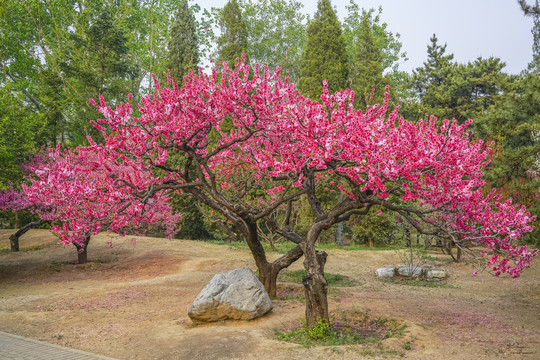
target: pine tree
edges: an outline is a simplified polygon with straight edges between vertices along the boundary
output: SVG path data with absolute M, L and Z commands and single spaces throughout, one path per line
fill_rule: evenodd
M 479 59 L 465 64 L 460 64 L 453 62 L 453 54 L 446 54 L 446 43 L 443 47 L 437 43 L 437 39 L 435 35 L 431 38 L 431 43 L 428 47 L 428 58 L 423 67 L 414 70 L 412 80 L 412 87 L 420 101 L 407 109 L 407 116 L 411 119 L 422 117 L 426 114 L 436 116 L 441 119 L 456 119 L 459 123 L 463 123 L 469 119 L 475 119 L 485 113 L 501 96 L 501 82 L 503 77 L 502 70 L 505 64 L 498 58 Z
M 309 95 L 313 99 L 318 99 L 322 92 L 322 81 L 328 80 L 328 89 L 330 93 L 345 89 L 347 85 L 348 75 L 348 65 L 345 38 L 342 32 L 341 25 L 331 5 L 330 0 L 319 0 L 318 5 L 318 9 L 313 19 L 309 24 L 307 45 L 303 55 L 300 71 L 300 78 L 298 86 L 299 90 L 305 95 Z
M 376 39 L 372 30 L 372 23 L 370 17 L 364 16 L 361 22 L 361 26 L 357 37 L 356 54 L 351 71 L 351 87 L 355 92 L 355 103 L 364 108 L 368 105 L 381 102 L 383 98 L 385 90 L 385 86 L 391 81 L 383 76 L 383 66 L 384 54 L 381 46 L 378 40 Z
M 181 82 L 189 67 L 195 68 L 198 64 L 199 60 L 199 56 L 196 21 L 193 13 L 188 4 L 188 0 L 180 0 L 174 23 L 171 29 L 171 34 L 168 46 L 169 52 L 169 68 L 174 79 Z
M 248 33 L 246 24 L 242 17 L 242 11 L 237 1 L 238 0 L 229 0 L 222 10 L 219 23 L 221 34 L 217 41 L 217 61 L 221 62 L 225 61 L 230 66 L 235 63 L 236 58 L 241 58 L 242 54 L 246 54 L 246 63 L 249 63 L 249 57 L 247 53 L 248 45 Z
M 423 68 L 417 68 L 413 73 L 414 88 L 423 102 L 435 102 L 435 99 L 431 99 L 428 90 L 434 87 L 441 86 L 445 78 L 447 77 L 451 67 L 454 54 L 446 54 L 447 43 L 442 46 L 438 44 L 438 39 L 434 33 L 430 40 L 431 44 L 429 45 L 427 50 L 428 56 L 427 60 L 424 64 Z M 426 95 L 429 98 L 425 99 Z

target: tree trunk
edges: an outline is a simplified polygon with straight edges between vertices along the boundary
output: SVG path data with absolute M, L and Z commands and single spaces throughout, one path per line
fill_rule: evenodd
M 344 239 L 343 235 L 344 231 L 344 224 L 345 223 L 341 222 L 336 225 L 335 238 L 336 244 L 339 246 L 343 246 L 344 244 Z
M 315 251 L 314 241 L 310 241 L 309 233 L 306 241 L 301 243 L 305 258 L 304 262 L 304 266 L 306 273 L 303 277 L 303 284 L 305 289 L 306 307 L 305 313 L 307 326 L 312 327 L 317 325 L 320 319 L 329 321 L 327 294 L 328 284 L 324 276 L 324 267 L 326 262 L 327 254 L 323 251 Z
M 87 252 L 88 246 L 90 239 L 90 235 L 88 235 L 85 240 L 82 244 L 76 243 L 74 243 L 75 246 L 77 250 L 78 256 L 78 264 L 84 264 L 88 262 L 87 256 Z
M 31 222 L 22 227 L 9 237 L 10 242 L 11 252 L 18 252 L 19 250 L 19 238 L 32 228 L 40 226 L 48 222 L 49 221 L 45 221 L 41 220 L 42 221 Z

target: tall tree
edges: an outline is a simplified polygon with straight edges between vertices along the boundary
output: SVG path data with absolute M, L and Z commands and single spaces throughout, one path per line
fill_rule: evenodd
M 349 72 L 345 40 L 342 30 L 341 25 L 329 0 L 319 0 L 318 4 L 318 8 L 313 20 L 309 22 L 307 33 L 307 41 L 302 60 L 300 70 L 300 79 L 298 85 L 299 90 L 305 95 L 309 95 L 313 99 L 318 99 L 323 92 L 323 81 L 327 80 L 328 90 L 332 93 L 336 91 L 343 90 L 347 87 L 348 73 Z
M 351 87 L 355 92 L 355 104 L 360 104 L 362 108 L 366 108 L 368 105 L 381 102 L 384 96 L 385 86 L 389 83 L 389 79 L 383 75 L 383 66 L 384 54 L 380 43 L 376 38 L 372 30 L 373 25 L 369 17 L 363 16 L 357 39 L 355 58 L 351 68 Z
M 242 54 L 246 54 L 246 63 L 249 63 L 248 44 L 248 33 L 247 26 L 243 18 L 242 11 L 237 0 L 229 0 L 220 13 L 219 24 L 221 34 L 217 40 L 217 62 L 225 62 L 228 64 L 234 64 L 237 58 L 241 58 Z
M 261 64 L 268 64 L 272 72 L 277 66 L 281 66 L 284 70 L 288 70 L 291 81 L 296 82 L 299 77 L 299 67 L 306 40 L 306 27 L 305 22 L 306 16 L 300 12 L 303 6 L 299 0 L 248 0 L 243 2 L 243 14 L 247 27 L 249 36 L 248 43 L 248 51 L 252 63 Z
M 376 93 L 375 103 L 382 101 L 382 95 L 385 85 L 391 85 L 391 100 L 397 104 L 400 98 L 405 98 L 409 97 L 407 88 L 402 86 L 405 82 L 408 74 L 403 71 L 399 70 L 399 64 L 408 60 L 406 53 L 402 51 L 402 44 L 400 40 L 400 34 L 389 31 L 386 23 L 382 23 L 380 18 L 383 8 L 366 10 L 361 8 L 355 1 L 351 0 L 350 4 L 346 6 L 348 13 L 343 24 L 350 67 L 350 78 L 356 94 L 355 103 L 364 102 L 366 94 L 371 96 L 371 89 L 375 88 Z M 368 91 L 361 91 L 364 87 Z
M 173 77 L 179 82 L 181 82 L 185 73 L 187 73 L 189 66 L 196 68 L 199 62 L 199 56 L 196 21 L 193 12 L 189 6 L 187 0 L 180 0 L 174 23 L 171 29 L 171 33 L 168 47 L 169 53 L 169 68 Z
M 432 90 L 442 85 L 444 80 L 447 78 L 452 66 L 453 54 L 446 54 L 447 44 L 439 45 L 438 40 L 434 33 L 430 39 L 430 43 L 427 48 L 427 61 L 423 62 L 423 67 L 417 69 L 413 71 L 413 88 L 423 103 L 427 103 L 428 105 L 435 104 L 439 102 L 436 95 Z

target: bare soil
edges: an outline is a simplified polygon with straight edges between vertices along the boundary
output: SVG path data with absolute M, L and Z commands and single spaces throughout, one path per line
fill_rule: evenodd
M 244 266 L 256 269 L 248 250 L 200 242 L 143 237 L 136 238 L 136 247 L 126 238 L 115 238 L 111 249 L 106 243 L 111 237 L 105 234 L 92 238 L 89 248 L 89 264 L 77 265 L 75 247 L 62 248 L 46 230 L 32 230 L 21 238 L 21 253 L 8 253 L 8 237 L 13 230 L 0 230 L 0 330 L 19 335 L 122 359 L 270 359 L 274 360 L 315 359 L 391 359 L 403 357 L 411 359 L 540 359 L 540 265 L 537 260 L 519 279 L 497 278 L 484 273 L 472 278 L 472 264 L 451 264 L 440 258 L 451 275 L 445 286 L 437 288 L 413 286 L 381 281 L 374 276 L 375 268 L 400 263 L 395 251 L 358 251 L 330 250 L 326 269 L 329 273 L 347 275 L 356 282 L 353 287 L 331 287 L 329 292 L 330 312 L 337 313 L 344 310 L 369 310 L 372 316 L 396 320 L 407 326 L 403 336 L 386 339 L 374 344 L 307 348 L 273 339 L 274 330 L 290 328 L 304 317 L 304 303 L 297 296 L 274 301 L 274 310 L 262 318 L 250 322 L 231 321 L 194 326 L 187 315 L 187 310 L 198 293 L 216 273 Z M 279 293 L 301 291 L 301 285 L 279 284 Z M 290 268 L 299 269 L 302 265 L 300 260 Z

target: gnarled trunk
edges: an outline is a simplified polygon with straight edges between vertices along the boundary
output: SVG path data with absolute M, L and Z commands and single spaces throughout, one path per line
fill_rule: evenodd
M 320 319 L 329 321 L 328 305 L 327 296 L 328 284 L 324 276 L 324 267 L 326 262 L 327 254 L 323 251 L 316 251 L 314 244 L 316 239 L 311 241 L 309 234 L 307 240 L 301 243 L 305 258 L 304 262 L 304 266 L 306 273 L 303 277 L 303 283 L 305 291 L 306 305 L 305 313 L 307 326 L 312 327 L 317 325 Z
M 88 246 L 90 239 L 90 235 L 86 236 L 85 240 L 82 244 L 76 243 L 74 243 L 75 246 L 77 250 L 78 258 L 78 264 L 84 264 L 88 262 L 87 256 L 87 252 Z

